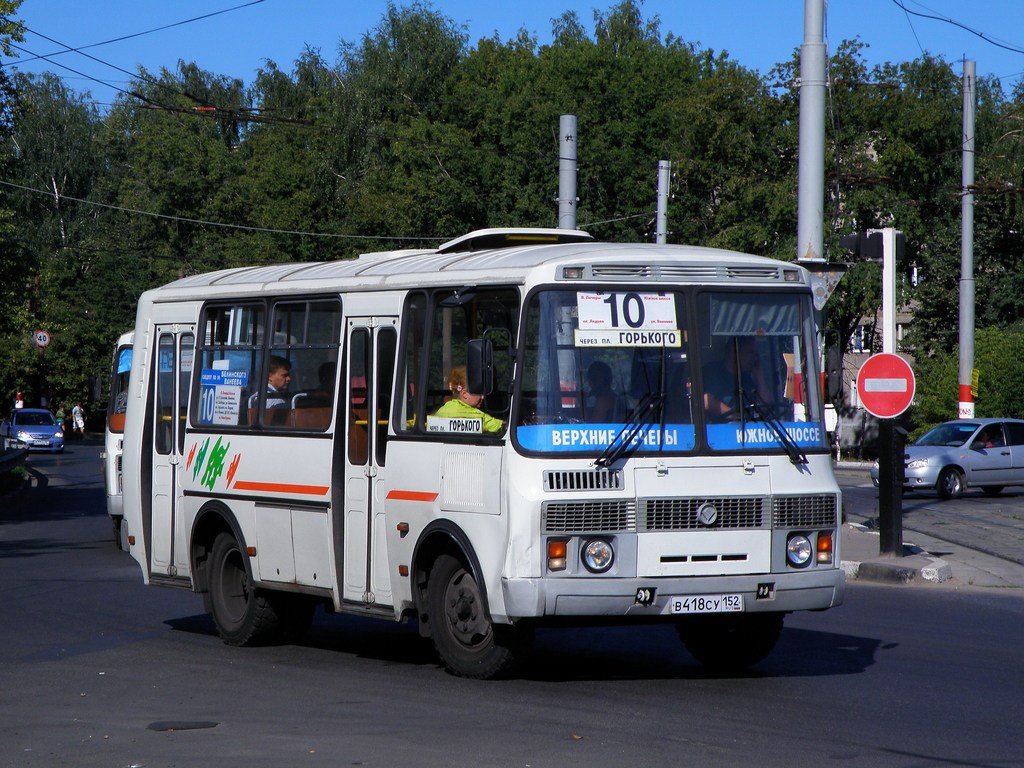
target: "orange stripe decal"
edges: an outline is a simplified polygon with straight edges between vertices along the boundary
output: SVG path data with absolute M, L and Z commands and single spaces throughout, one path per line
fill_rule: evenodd
M 438 493 L 434 492 L 427 492 L 400 490 L 395 489 L 388 492 L 386 498 L 388 499 L 409 501 L 432 502 L 437 498 Z
M 233 490 L 259 491 L 268 492 L 324 496 L 330 491 L 329 486 L 320 486 L 280 483 L 274 483 L 238 480 L 233 486 Z

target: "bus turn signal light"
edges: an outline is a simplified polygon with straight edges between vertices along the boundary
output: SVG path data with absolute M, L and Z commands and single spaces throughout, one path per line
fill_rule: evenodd
M 822 564 L 831 564 L 833 561 L 833 538 L 831 533 L 819 533 L 817 539 L 817 545 L 816 549 L 817 555 L 817 563 Z
M 548 569 L 552 571 L 560 571 L 566 569 L 567 542 L 564 540 L 549 540 L 547 545 L 548 557 Z

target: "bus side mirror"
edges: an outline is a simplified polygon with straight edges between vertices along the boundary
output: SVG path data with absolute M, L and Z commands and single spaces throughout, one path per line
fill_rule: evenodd
M 488 395 L 493 391 L 494 378 L 493 359 L 493 347 L 491 341 L 487 339 L 473 339 L 467 343 L 467 386 L 470 392 L 475 394 Z

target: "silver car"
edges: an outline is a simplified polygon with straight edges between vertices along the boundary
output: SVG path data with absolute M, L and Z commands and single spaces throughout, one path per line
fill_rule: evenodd
M 959 498 L 967 487 L 981 487 L 986 494 L 997 495 L 1008 485 L 1024 485 L 1024 420 L 987 418 L 944 422 L 930 430 L 906 448 L 904 490 L 935 490 L 943 499 Z M 878 486 L 878 461 L 871 468 L 872 481 Z

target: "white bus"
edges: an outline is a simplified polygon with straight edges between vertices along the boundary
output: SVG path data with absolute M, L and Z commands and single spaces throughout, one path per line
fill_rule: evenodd
M 539 625 L 672 622 L 694 658 L 716 668 L 741 668 L 758 662 L 773 648 L 787 612 L 836 607 L 845 592 L 839 557 L 840 498 L 825 433 L 808 273 L 797 265 L 726 251 L 676 246 L 599 243 L 580 230 L 482 230 L 434 249 L 371 253 L 349 261 L 240 268 L 186 278 L 143 294 L 139 301 L 124 448 L 124 511 L 130 547 L 147 583 L 186 588 L 201 594 L 223 640 L 236 645 L 295 640 L 309 627 L 315 608 L 417 622 L 451 673 L 480 678 L 509 673 Z
M 134 332 L 127 332 L 120 336 L 114 349 L 109 382 L 109 395 L 105 427 L 104 449 L 101 455 L 108 513 L 112 523 L 114 539 L 119 549 L 126 549 L 126 529 L 123 525 L 122 484 L 122 463 L 123 437 L 126 415 Z

